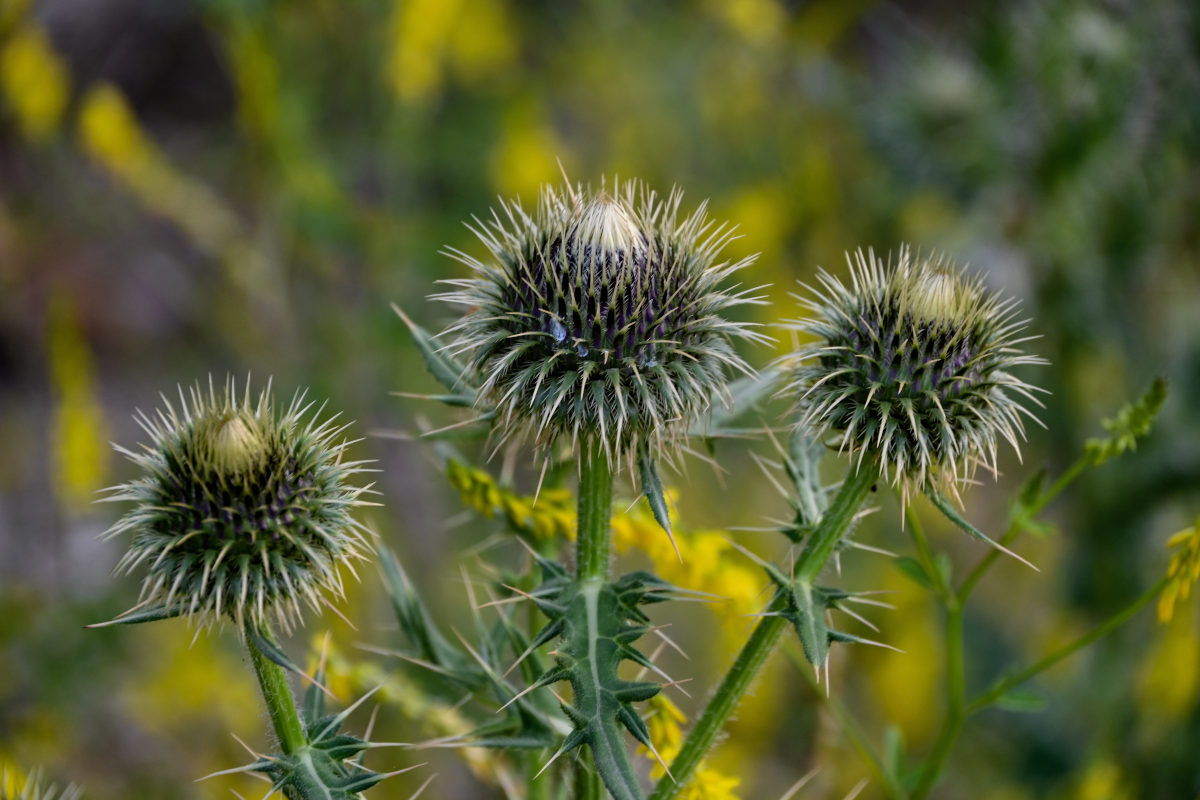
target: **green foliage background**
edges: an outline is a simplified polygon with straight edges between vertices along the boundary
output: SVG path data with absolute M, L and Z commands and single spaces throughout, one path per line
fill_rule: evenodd
M 446 246 L 478 251 L 462 221 L 485 213 L 497 195 L 532 200 L 541 181 L 635 174 L 664 191 L 676 183 L 741 229 L 729 256 L 764 253 L 747 280 L 774 284 L 763 322 L 796 314 L 788 292 L 819 265 L 838 271 L 848 248 L 895 250 L 902 241 L 970 263 L 993 287 L 1021 296 L 1050 367 L 1028 377 L 1052 390 L 1021 465 L 1010 457 L 1002 480 L 973 489 L 968 504 L 981 528 L 1002 518 L 1005 496 L 1038 466 L 1063 467 L 1107 416 L 1161 373 L 1172 391 L 1155 433 L 1136 454 L 1092 473 L 1051 509 L 1057 532 L 1025 545 L 1040 575 L 1007 565 L 990 576 L 968 625 L 977 685 L 1111 612 L 1163 573 L 1166 538 L 1200 511 L 1200 12 L 1186 0 L 897 3 L 745 0 L 649 3 L 488 0 L 213 0 L 177 3 L 0 0 L 0 722 L 0 757 L 82 783 L 94 799 L 215 797 L 239 782 L 192 784 L 194 777 L 247 759 L 229 731 L 263 749 L 265 722 L 231 632 L 196 639 L 181 623 L 96 633 L 80 629 L 127 606 L 136 583 L 108 578 L 122 543 L 95 540 L 117 509 L 91 504 L 93 493 L 130 475 L 106 443 L 139 441 L 130 411 L 206 374 L 271 376 L 283 394 L 303 385 L 357 422 L 357 434 L 413 427 L 420 408 L 387 393 L 432 388 L 390 302 L 437 330 L 448 311 L 423 299 L 459 267 L 437 252 Z M 1194 607 L 1182 607 L 1168 626 L 1145 616 L 1031 687 L 1046 700 L 1038 714 L 990 712 L 976 720 L 936 797 L 1178 798 L 1200 793 L 1200 644 Z M 835 665 L 834 688 L 880 732 L 891 721 L 917 752 L 928 745 L 939 702 L 938 640 L 928 597 L 885 563 L 861 575 L 897 590 L 895 610 L 874 617 L 906 655 L 855 652 Z M 824 764 L 818 796 L 840 797 L 866 773 L 795 674 L 782 667 L 768 673 L 724 758 L 746 797 L 774 797 L 810 766 Z M 455 555 L 487 533 L 487 526 L 447 527 L 458 501 L 422 445 L 370 436 L 355 449 L 379 461 L 383 507 L 370 520 L 450 617 L 462 604 Z M 698 528 L 758 524 L 782 508 L 745 457 L 731 452 L 727 490 L 699 467 L 676 479 L 683 519 Z M 390 637 L 377 577 L 368 572 L 351 605 L 358 633 L 333 617 L 312 622 L 344 645 Z M 437 797 L 481 797 L 488 792 L 452 760 L 441 762 Z M 716 652 L 688 668 L 707 686 L 730 657 Z M 903 549 L 894 512 L 886 512 L 872 541 Z M 375 790 L 371 797 L 405 797 L 428 773 Z M 940 531 L 957 561 L 979 549 Z M 417 761 L 397 751 L 372 762 L 381 769 Z M 395 738 L 420 735 L 398 720 L 383 726 Z M 773 352 L 746 353 L 761 366 Z

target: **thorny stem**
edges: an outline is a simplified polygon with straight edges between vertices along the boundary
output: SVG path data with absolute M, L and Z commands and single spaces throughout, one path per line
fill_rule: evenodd
M 255 645 L 248 627 L 244 637 L 254 670 L 259 682 L 264 700 L 283 754 L 291 754 L 303 748 L 306 744 L 306 736 L 284 670 L 265 656 Z M 269 637 L 270 633 L 264 629 L 261 634 Z
M 648 800 L 673 800 L 687 784 L 774 648 L 787 625 L 786 619 L 778 614 L 786 606 L 785 593 L 779 589 L 689 735 L 670 767 L 670 774 L 659 780 Z M 878 468 L 864 465 L 849 474 L 798 559 L 793 574 L 793 580 L 812 582 L 821 571 L 850 525 L 867 495 L 879 477 Z
M 577 533 L 576 574 L 579 581 L 604 581 L 607 577 L 611 543 L 611 510 L 613 491 L 613 473 L 601 444 L 595 441 L 589 441 L 580 456 L 580 472 L 578 496 L 578 529 Z

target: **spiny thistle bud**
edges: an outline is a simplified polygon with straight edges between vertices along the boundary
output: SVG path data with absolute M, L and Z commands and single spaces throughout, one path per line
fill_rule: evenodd
M 450 254 L 476 272 L 476 277 L 450 282 L 457 290 L 438 296 L 469 311 L 444 334 L 454 337 L 449 349 L 468 357 L 468 369 L 479 382 L 479 401 L 497 409 L 502 436 L 531 437 L 545 447 L 561 436 L 598 440 L 610 457 L 643 445 L 656 452 L 680 441 L 690 424 L 725 396 L 729 371 L 750 372 L 731 345 L 734 338 L 761 340 L 748 324 L 725 320 L 721 314 L 734 305 L 762 302 L 749 291 L 722 291 L 718 284 L 754 259 L 718 263 L 719 254 L 733 232 L 708 220 L 704 206 L 681 220 L 679 191 L 663 201 L 636 180 L 594 192 L 581 186 L 545 187 L 531 215 L 516 202 L 504 203 L 489 223 L 478 222 L 472 228 L 492 256 L 485 262 L 453 250 Z
M 168 400 L 153 418 L 139 413 L 139 422 L 152 441 L 137 452 L 121 449 L 145 474 L 116 488 L 108 499 L 136 503 L 105 535 L 133 534 L 130 548 L 118 565 L 118 571 L 129 572 L 145 562 L 148 566 L 139 604 L 115 621 L 136 621 L 188 614 L 205 626 L 227 616 L 260 630 L 273 618 L 287 630 L 300 616 L 301 600 L 316 608 L 327 601 L 322 593 L 343 594 L 340 569 L 371 549 L 368 532 L 350 514 L 368 488 L 350 485 L 347 480 L 363 470 L 363 462 L 342 461 L 347 442 L 339 438 L 344 429 L 306 416 L 312 407 L 299 393 L 280 414 L 267 387 L 252 404 L 248 385 L 240 399 L 231 381 L 219 395 L 210 382 L 207 393 L 194 386 L 187 399 L 181 390 L 178 410 Z
M 859 251 L 851 262 L 849 286 L 823 270 L 817 275 L 821 287 L 800 300 L 812 315 L 793 324 L 796 329 L 817 339 L 783 361 L 791 374 L 783 393 L 795 399 L 800 425 L 834 436 L 840 448 L 873 460 L 892 483 L 921 490 L 936 489 L 939 482 L 953 488 L 981 462 L 995 472 L 998 440 L 1005 439 L 1019 452 L 1018 437 L 1024 438 L 1023 414 L 1037 420 L 1021 403 L 1022 397 L 1040 406 L 1033 393 L 1041 390 L 1013 376 L 1009 370 L 1020 365 L 1047 363 L 1043 359 L 1022 353 L 1016 346 L 1032 337 L 1018 338 L 1027 321 L 1014 320 L 1016 301 L 988 293 L 980 282 L 942 259 L 913 259 L 905 246 L 895 264 L 884 264 L 871 252 Z

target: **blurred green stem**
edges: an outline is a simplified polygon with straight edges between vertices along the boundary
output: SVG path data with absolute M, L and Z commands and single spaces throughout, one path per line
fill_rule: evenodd
M 788 622 L 778 614 L 787 605 L 784 590 L 778 590 L 754 630 L 686 740 L 670 767 L 670 774 L 660 778 L 649 800 L 673 800 L 687 784 L 777 643 Z M 792 576 L 795 581 L 812 583 L 835 550 L 879 476 L 876 466 L 865 464 L 847 476 L 833 502 L 810 537 L 796 563 Z
M 874 776 L 883 786 L 888 796 L 894 800 L 903 800 L 908 796 L 896 777 L 888 772 L 870 740 L 850 711 L 840 699 L 825 692 L 817 681 L 801 647 L 796 642 L 788 641 L 783 644 L 783 649 L 789 660 L 812 689 L 818 701 L 827 707 L 852 745 L 867 764 Z
M 964 611 L 967 601 L 977 585 L 1001 554 L 1000 550 L 992 549 L 980 559 L 957 590 L 943 584 L 936 570 L 920 522 L 910 508 L 906 514 L 920 558 L 936 584 L 935 588 L 945 608 L 945 643 L 946 711 L 933 748 L 923 767 L 920 780 L 910 796 L 915 800 L 926 797 L 935 785 L 968 716 L 994 702 L 1006 692 L 1115 629 L 1157 595 L 1163 585 L 1161 581 L 1127 608 L 1085 635 L 1048 655 L 1027 669 L 1000 680 L 989 690 L 967 703 L 965 693 Z M 1091 456 L 1085 455 L 1078 459 L 1047 489 L 1017 515 L 1010 516 L 1008 527 L 997 542 L 1008 547 L 1020 534 L 1026 521 L 1031 520 L 1093 463 Z
M 1012 689 L 1052 667 L 1061 661 L 1114 631 L 1135 615 L 1161 593 L 1170 579 L 1163 577 L 1124 609 L 1089 631 L 1048 654 L 1026 668 L 1007 675 L 996 681 L 986 690 L 974 698 L 966 708 L 967 714 L 973 714 L 991 705 Z
M 291 754 L 303 748 L 306 743 L 306 738 L 284 670 L 265 656 L 254 643 L 248 627 L 244 637 L 254 670 L 259 682 L 265 703 L 283 754 Z M 264 629 L 260 634 L 270 638 L 270 632 Z

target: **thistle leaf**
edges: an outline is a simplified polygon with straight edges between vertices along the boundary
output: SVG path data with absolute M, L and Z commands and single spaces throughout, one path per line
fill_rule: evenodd
M 453 394 L 454 402 L 450 405 L 460 405 L 460 400 L 470 397 L 470 405 L 474 404 L 476 390 L 466 378 L 467 368 L 451 356 L 442 353 L 435 344 L 431 335 L 423 328 L 411 320 L 398 305 L 393 303 L 392 308 L 409 329 L 410 334 L 420 353 L 430 374 L 446 389 Z
M 724 405 L 717 405 L 709 417 L 705 426 L 698 422 L 689 431 L 689 436 L 702 436 L 710 439 L 746 435 L 754 431 L 731 428 L 727 424 L 742 416 L 772 394 L 781 375 L 780 369 L 768 368 L 760 373 L 739 378 L 728 385 L 728 403 Z
M 904 574 L 915 582 L 920 586 L 928 590 L 932 590 L 934 586 L 933 578 L 927 572 L 922 564 L 918 561 L 910 557 L 901 557 L 893 560 L 894 565 Z
M 536 594 L 538 605 L 561 630 L 555 665 L 534 684 L 537 686 L 568 680 L 573 688 L 573 702 L 561 708 L 575 727 L 556 752 L 555 758 L 586 743 L 591 750 L 596 769 L 611 795 L 619 800 L 640 800 L 643 796 L 626 747 L 623 729 L 644 745 L 649 740 L 647 728 L 631 704 L 651 698 L 662 689 L 658 683 L 624 680 L 618 676 L 619 666 L 625 660 L 654 668 L 645 655 L 633 648 L 632 643 L 647 631 L 649 620 L 640 607 L 666 598 L 674 588 L 647 572 L 633 572 L 609 583 L 581 582 L 570 578 L 560 565 L 539 558 L 546 580 Z
M 1025 690 L 1012 690 L 998 697 L 994 703 L 997 708 L 1009 711 L 1031 713 L 1042 711 L 1046 704 L 1045 698 L 1033 692 Z
M 784 466 L 796 489 L 793 505 L 797 513 L 797 521 L 803 528 L 810 528 L 819 522 L 828 506 L 828 492 L 820 480 L 819 465 L 826 448 L 819 439 L 810 435 L 804 429 L 798 428 L 791 434 L 788 450 L 784 457 Z
M 267 630 L 247 625 L 246 631 L 254 646 L 258 648 L 266 658 L 282 668 L 297 675 L 307 677 L 306 673 L 295 663 L 287 655 L 278 645 Z
M 930 489 L 925 493 L 945 517 L 962 530 L 971 536 L 985 543 L 1004 554 L 1009 556 L 1037 571 L 1041 570 L 1024 558 L 987 536 L 958 513 L 948 501 L 938 492 L 934 489 Z
M 667 534 L 674 550 L 682 563 L 682 557 L 674 537 L 662 483 L 658 475 L 655 463 L 648 446 L 643 444 L 639 449 L 637 462 L 642 492 L 647 499 L 655 519 Z
M 168 607 L 160 605 L 156 605 L 148 608 L 136 611 L 130 610 L 111 620 L 87 625 L 86 628 L 98 628 L 118 625 L 137 624 L 162 620 L 177 617 L 186 613 L 187 609 L 179 606 Z

